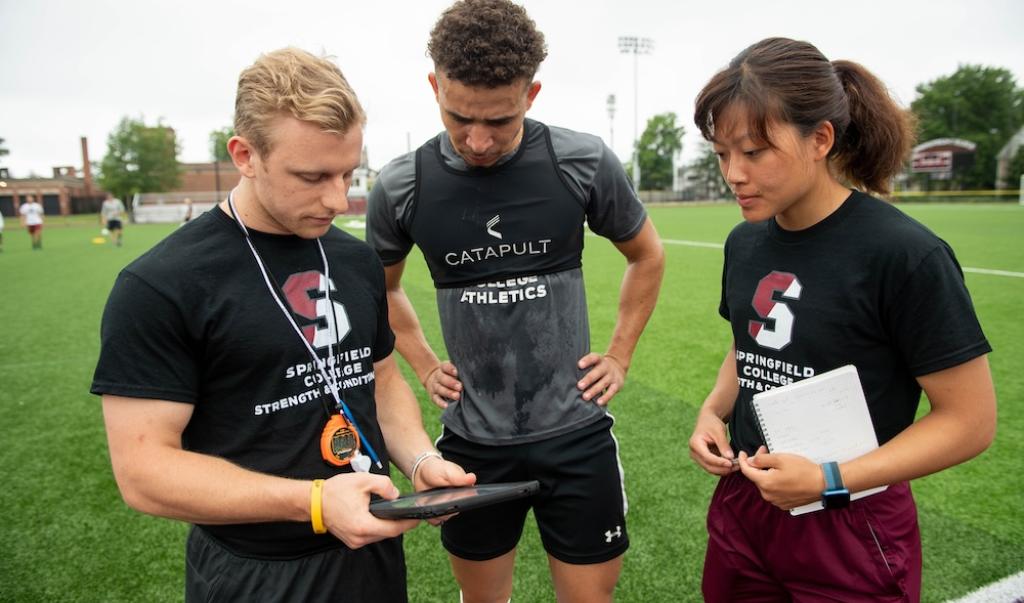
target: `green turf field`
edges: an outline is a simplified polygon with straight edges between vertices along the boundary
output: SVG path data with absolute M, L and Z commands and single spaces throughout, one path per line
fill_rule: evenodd
M 184 524 L 133 513 L 121 501 L 110 471 L 99 401 L 88 392 L 98 348 L 98 325 L 105 298 L 119 269 L 172 230 L 174 225 L 128 225 L 122 249 L 90 242 L 100 232 L 97 217 L 48 218 L 42 251 L 31 252 L 27 234 L 8 218 L 0 258 L 0 498 L 0 601 L 172 601 L 182 599 Z M 634 359 L 625 390 L 611 403 L 627 481 L 631 543 L 617 594 L 618 601 L 653 602 L 697 601 L 705 540 L 704 515 L 715 480 L 688 460 L 687 442 L 696 411 L 710 387 L 730 339 L 726 323 L 717 316 L 721 251 L 714 247 L 667 243 L 667 272 L 659 304 Z M 991 449 L 970 463 L 914 483 L 924 540 L 924 601 L 943 601 L 1024 569 L 1024 482 L 1017 464 L 1024 455 L 1024 379 L 1019 369 L 1024 352 L 1024 324 L 1015 318 L 1024 307 L 1024 278 L 967 272 L 967 282 L 994 351 L 991 358 L 1000 404 L 998 437 Z M 1009 204 L 923 205 L 901 206 L 952 244 L 963 267 L 1024 273 L 1024 207 Z M 603 349 L 612 328 L 623 261 L 607 241 L 589 237 L 584 259 L 594 348 Z M 411 601 L 457 601 L 457 592 L 434 528 L 423 525 L 406 536 Z M 740 215 L 732 205 L 651 208 L 658 230 L 666 240 L 720 243 Z M 544 555 L 532 523 L 528 523 L 518 560 L 513 601 L 553 601 Z M 421 260 L 412 258 L 404 280 L 431 342 L 440 347 L 433 291 Z M 437 409 L 424 407 L 429 432 L 438 434 Z

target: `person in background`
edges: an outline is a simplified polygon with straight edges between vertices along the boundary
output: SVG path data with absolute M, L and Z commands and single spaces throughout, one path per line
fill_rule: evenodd
M 122 244 L 123 222 L 125 214 L 125 207 L 123 203 L 120 199 L 113 197 L 112 193 L 107 193 L 106 197 L 101 206 L 100 217 L 100 222 L 109 233 L 112 241 L 119 248 Z
M 42 250 L 42 232 L 44 221 L 44 210 L 42 205 L 36 201 L 35 196 L 29 195 L 25 203 L 22 203 L 19 208 L 20 219 L 22 223 L 26 228 L 30 236 L 33 250 Z

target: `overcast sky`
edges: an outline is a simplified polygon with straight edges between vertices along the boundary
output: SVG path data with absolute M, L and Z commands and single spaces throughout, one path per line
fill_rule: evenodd
M 0 0 L 0 134 L 11 154 L 0 160 L 17 177 L 50 174 L 52 165 L 82 165 L 78 137 L 87 135 L 93 162 L 105 155 L 107 136 L 123 116 L 143 117 L 149 125 L 160 119 L 177 130 L 182 162 L 207 161 L 210 157 L 208 134 L 231 123 L 237 74 L 260 54 L 289 44 L 334 57 L 370 114 L 365 138 L 371 166 L 377 168 L 441 130 L 439 116 L 426 77 L 432 66 L 424 52 L 429 31 L 449 0 L 293 0 L 289 1 L 241 0 Z M 618 36 L 642 36 L 654 41 L 653 53 L 636 57 L 639 128 L 654 114 L 674 110 L 686 128 L 684 158 L 696 155 L 700 139 L 692 122 L 693 98 L 710 76 L 743 48 L 764 37 L 779 35 L 812 41 L 830 58 L 858 60 L 880 76 L 904 105 L 913 101 L 917 85 L 954 72 L 961 63 L 1007 67 L 1024 86 L 1024 3 L 1019 0 L 867 0 L 836 2 L 825 0 L 703 0 L 525 0 L 525 6 L 547 38 L 549 54 L 538 75 L 543 87 L 529 115 L 551 124 L 599 134 L 626 160 L 634 134 L 634 56 L 619 54 Z M 617 100 L 614 121 L 609 120 L 606 98 L 613 93 Z

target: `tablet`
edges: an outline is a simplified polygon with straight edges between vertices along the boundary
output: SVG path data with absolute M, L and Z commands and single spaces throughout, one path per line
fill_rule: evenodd
M 539 481 L 530 481 L 481 484 L 465 487 L 443 488 L 404 495 L 392 500 L 379 500 L 370 503 L 370 512 L 377 517 L 389 519 L 410 518 L 425 519 L 447 515 L 528 496 L 539 490 Z

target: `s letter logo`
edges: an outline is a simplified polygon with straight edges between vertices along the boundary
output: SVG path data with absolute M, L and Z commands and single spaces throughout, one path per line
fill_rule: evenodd
M 802 287 L 795 274 L 774 271 L 760 280 L 752 301 L 753 308 L 764 321 L 751 320 L 748 324 L 748 331 L 752 338 L 761 346 L 780 351 L 791 342 L 794 320 L 794 315 L 787 304 L 773 298 L 777 291 L 781 298 L 795 300 L 800 298 Z
M 342 341 L 351 330 L 349 319 L 343 305 L 330 299 L 329 293 L 336 290 L 332 283 L 326 281 L 323 275 L 315 270 L 290 275 L 282 288 L 287 301 L 294 313 L 313 322 L 301 328 L 303 334 L 315 350 Z

